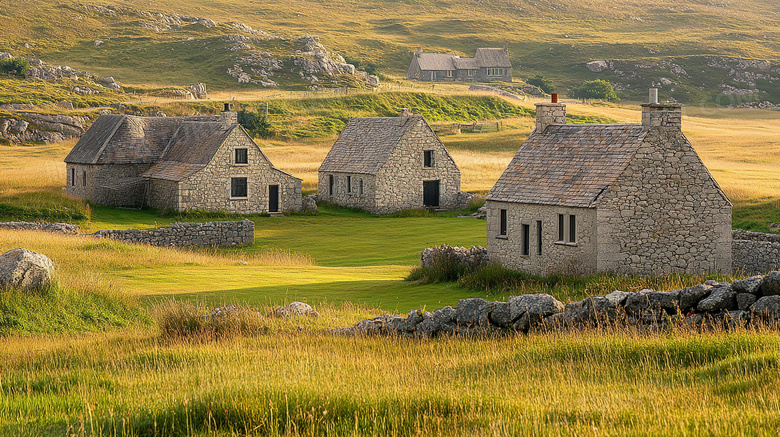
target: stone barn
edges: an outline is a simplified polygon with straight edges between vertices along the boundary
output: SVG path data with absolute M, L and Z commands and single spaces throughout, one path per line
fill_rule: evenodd
M 127 207 L 139 207 L 146 205 L 156 208 L 177 210 L 196 209 L 211 211 L 223 210 L 238 213 L 271 213 L 300 210 L 302 205 L 301 180 L 275 168 L 244 128 L 237 123 L 237 112 L 225 111 L 219 116 L 173 117 L 142 117 L 112 114 L 102 115 L 82 137 L 65 159 L 67 171 L 66 193 L 70 196 L 89 200 L 99 204 Z
M 441 53 L 424 53 L 421 48 L 413 54 L 407 74 L 407 78 L 411 80 L 430 81 L 451 81 L 482 82 L 499 81 L 512 82 L 512 67 L 509 57 L 508 48 L 505 44 L 504 48 L 477 48 L 474 58 L 462 58 L 456 55 Z
M 376 214 L 386 214 L 405 209 L 428 208 L 439 210 L 456 209 L 468 201 L 467 196 L 460 192 L 460 171 L 441 141 L 422 117 L 403 110 L 401 117 L 351 118 L 329 152 L 319 169 L 318 199 L 344 206 L 360 208 Z
M 536 127 L 487 196 L 487 246 L 489 258 L 509 268 L 545 275 L 555 272 L 582 274 L 605 271 L 626 274 L 659 275 L 674 273 L 728 273 L 731 269 L 731 204 L 681 131 L 681 104 L 657 104 L 657 94 L 651 94 L 651 103 L 643 104 L 642 124 L 586 125 L 565 124 L 566 106 L 558 103 L 537 104 Z

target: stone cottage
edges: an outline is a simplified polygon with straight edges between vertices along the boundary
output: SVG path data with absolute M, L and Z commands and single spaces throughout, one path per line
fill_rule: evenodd
M 442 210 L 459 208 L 466 197 L 460 193 L 460 171 L 438 136 L 433 132 L 422 116 L 411 114 L 407 109 L 398 117 L 362 118 L 351 118 L 329 152 L 319 169 L 318 198 L 336 204 L 364 209 L 375 214 L 385 214 L 404 209 L 427 208 Z
M 657 104 L 657 94 L 651 94 L 651 103 L 643 104 L 642 124 L 586 125 L 565 124 L 566 106 L 559 103 L 537 103 L 536 127 L 487 196 L 487 248 L 490 259 L 510 268 L 545 275 L 555 272 L 582 274 L 607 271 L 625 274 L 657 275 L 661 274 L 731 272 L 731 203 L 714 180 L 681 130 L 681 104 Z
M 113 114 L 102 115 L 81 138 L 65 159 L 67 171 L 66 193 L 73 197 L 86 199 L 101 204 L 129 207 L 151 206 L 155 208 L 176 210 L 197 209 L 212 211 L 222 210 L 239 213 L 270 213 L 300 210 L 302 205 L 301 180 L 275 168 L 244 128 L 237 123 L 237 113 L 227 110 L 218 116 L 174 117 L 142 117 Z
M 499 81 L 512 82 L 512 68 L 508 53 L 508 48 L 505 44 L 504 48 L 477 48 L 474 58 L 462 58 L 456 55 L 441 53 L 424 53 L 421 48 L 413 54 L 408 73 L 407 78 L 411 80 L 430 81 L 451 81 L 482 82 Z

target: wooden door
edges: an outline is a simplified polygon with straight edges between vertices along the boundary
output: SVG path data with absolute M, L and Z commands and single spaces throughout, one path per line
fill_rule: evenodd
M 269 185 L 269 205 L 268 212 L 279 212 L 279 185 Z
M 438 207 L 440 194 L 439 188 L 440 182 L 438 179 L 433 181 L 423 181 L 423 203 L 425 207 Z

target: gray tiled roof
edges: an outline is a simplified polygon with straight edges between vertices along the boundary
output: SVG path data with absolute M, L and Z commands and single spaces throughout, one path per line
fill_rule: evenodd
M 454 60 L 454 64 L 457 69 L 466 70 L 476 70 L 480 68 L 475 58 L 458 58 Z
M 480 67 L 502 67 L 507 68 L 511 67 L 511 63 L 507 51 L 501 48 L 477 48 L 474 58 Z
M 604 189 L 614 182 L 621 175 L 643 141 L 646 134 L 641 125 L 564 125 L 550 125 L 541 134 L 533 133 L 520 148 L 502 175 L 487 195 L 487 200 L 580 207 L 590 207 Z
M 455 60 L 459 58 L 455 55 L 440 53 L 420 53 L 418 62 L 421 70 L 431 70 L 440 71 L 455 70 Z
M 369 118 L 351 118 L 329 152 L 319 169 L 320 172 L 341 172 L 367 174 L 376 174 L 390 155 L 393 150 L 409 129 L 425 121 L 421 115 L 410 115 L 412 116 Z
M 123 115 L 108 114 L 100 116 L 93 124 L 90 128 L 79 140 L 76 145 L 65 158 L 65 162 L 72 163 L 83 163 L 90 164 L 95 163 L 107 142 L 114 134 L 125 119 Z
M 167 161 L 173 161 L 192 164 L 207 164 L 233 129 L 237 129 L 238 125 L 225 125 L 220 122 L 192 122 L 186 121 L 181 123 L 165 152 L 163 159 Z
M 145 178 L 168 180 L 173 181 L 180 181 L 185 179 L 203 169 L 207 165 L 203 164 L 191 164 L 172 161 L 164 161 L 153 166 L 140 175 Z

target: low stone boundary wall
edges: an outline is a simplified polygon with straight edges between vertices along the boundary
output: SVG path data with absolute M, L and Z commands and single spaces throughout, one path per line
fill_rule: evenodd
M 421 267 L 433 267 L 438 260 L 443 257 L 457 264 L 466 264 L 473 267 L 488 264 L 487 250 L 483 247 L 479 246 L 473 246 L 468 249 L 464 247 L 452 247 L 448 245 L 443 245 L 437 247 L 427 248 L 422 251 L 420 262 Z
M 758 274 L 772 270 L 780 269 L 780 235 L 746 231 L 738 229 L 732 231 L 732 268 L 733 272 L 748 275 Z
M 157 246 L 230 246 L 249 244 L 254 243 L 254 237 L 255 227 L 254 222 L 245 219 L 240 221 L 224 221 L 201 223 L 173 223 L 168 227 L 164 227 L 148 230 L 129 229 L 125 230 L 101 230 L 89 235 L 117 240 L 127 243 L 139 243 Z
M 405 317 L 386 314 L 359 322 L 352 327 L 336 330 L 336 334 L 374 334 L 410 337 L 429 337 L 443 335 L 505 335 L 536 330 L 558 330 L 600 327 L 636 328 L 644 330 L 655 331 L 677 326 L 699 329 L 729 329 L 737 327 L 758 326 L 780 327 L 780 270 L 766 275 L 737 280 L 732 283 L 708 281 L 701 285 L 672 291 L 659 292 L 647 289 L 636 292 L 615 291 L 605 296 L 593 297 L 565 305 L 548 294 L 532 294 L 510 297 L 508 302 L 489 302 L 481 298 L 461 299 L 456 307 L 445 307 L 432 312 L 413 310 Z
M 80 231 L 77 225 L 66 223 L 53 223 L 31 222 L 0 222 L 0 229 L 27 230 L 34 230 L 73 235 L 78 234 Z

